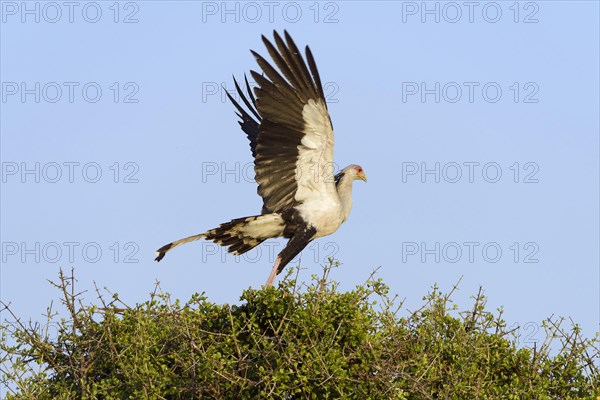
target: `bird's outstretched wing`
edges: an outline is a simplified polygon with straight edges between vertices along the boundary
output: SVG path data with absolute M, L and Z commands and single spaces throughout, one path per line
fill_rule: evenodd
M 255 169 L 258 192 L 263 198 L 266 210 L 270 212 L 278 212 L 289 209 L 314 197 L 335 194 L 333 155 L 334 134 L 319 74 L 310 49 L 306 46 L 306 56 L 308 67 L 294 42 L 288 33 L 284 32 L 285 42 L 278 33 L 274 31 L 275 47 L 264 35 L 262 39 L 279 72 L 274 68 L 260 55 L 252 51 L 265 76 L 251 70 L 252 76 L 258 86 L 254 88 L 255 97 L 252 101 L 260 117 L 259 132 L 256 138 L 255 155 Z M 244 113 L 240 111 L 244 122 Z
M 239 123 L 242 130 L 247 136 L 250 143 L 251 152 L 253 157 L 256 157 L 256 146 L 259 133 L 259 122 L 262 120 L 256 110 L 255 99 L 246 76 L 244 77 L 247 93 L 252 103 L 248 100 L 234 76 L 234 81 L 237 93 L 248 109 L 253 114 L 256 119 L 255 119 L 232 97 L 230 93 L 226 91 L 226 93 L 229 99 L 239 112 L 237 114 L 240 119 Z

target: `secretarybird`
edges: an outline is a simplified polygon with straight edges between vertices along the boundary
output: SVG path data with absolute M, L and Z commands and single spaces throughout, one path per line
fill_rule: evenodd
M 296 45 L 288 33 L 284 31 L 285 42 L 275 30 L 274 35 L 275 46 L 262 35 L 262 39 L 279 72 L 260 55 L 251 50 L 264 75 L 251 70 L 251 75 L 257 85 L 253 93 L 246 77 L 245 81 L 247 97 L 234 77 L 235 87 L 248 112 L 227 92 L 228 97 L 239 113 L 240 125 L 250 141 L 250 146 L 254 159 L 255 179 L 258 184 L 258 194 L 264 199 L 261 215 L 235 219 L 211 230 L 170 243 L 157 250 L 156 261 L 160 261 L 168 251 L 182 244 L 204 238 L 220 245 L 228 247 L 228 251 L 238 255 L 245 253 L 269 238 L 282 237 L 290 239 L 284 249 L 279 253 L 265 286 L 271 286 L 277 274 L 314 239 L 333 234 L 348 217 L 352 206 L 352 184 L 355 179 L 368 180 L 363 170 L 359 165 L 349 165 L 334 176 L 333 150 L 334 134 L 319 74 L 311 50 L 306 46 L 306 64 Z

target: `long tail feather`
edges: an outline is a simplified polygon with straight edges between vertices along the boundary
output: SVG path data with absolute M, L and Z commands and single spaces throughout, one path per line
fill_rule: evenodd
M 173 242 L 159 248 L 156 253 L 157 257 L 155 259 L 156 262 L 160 262 L 164 257 L 167 252 L 176 247 L 182 244 L 198 240 L 206 236 L 207 235 L 203 233 L 184 238 Z
M 184 238 L 168 244 L 157 250 L 157 255 L 155 259 L 158 262 L 162 260 L 167 252 L 176 247 L 182 244 L 205 238 L 228 248 L 227 251 L 234 254 L 239 255 L 243 254 L 257 246 L 265 240 L 269 238 L 282 236 L 284 233 L 285 224 L 280 214 L 275 213 L 271 213 L 235 219 L 234 219 L 206 232 Z

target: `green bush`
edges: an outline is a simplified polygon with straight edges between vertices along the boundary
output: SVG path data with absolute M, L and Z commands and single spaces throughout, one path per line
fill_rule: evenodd
M 309 285 L 300 284 L 288 275 L 276 288 L 244 290 L 239 305 L 216 305 L 199 293 L 184 304 L 174 301 L 157 287 L 146 303 L 129 308 L 114 294 L 109 302 L 98 291 L 99 305 L 85 305 L 74 289 L 75 278 L 61 275 L 56 285 L 71 317 L 59 320 L 49 309 L 49 321 L 59 328 L 57 337 L 49 338 L 47 329 L 37 324 L 25 324 L 12 314 L 12 321 L 3 321 L 0 363 L 7 399 L 190 399 L 194 398 L 239 399 L 273 398 L 284 399 L 592 399 L 599 395 L 598 338 L 584 339 L 575 325 L 568 332 L 561 327 L 562 320 L 545 321 L 547 338 L 538 349 L 518 348 L 516 332 L 507 329 L 500 309 L 495 314 L 485 310 L 485 297 L 479 292 L 469 310 L 460 312 L 452 302 L 451 293 L 443 294 L 435 287 L 424 299 L 423 308 L 411 313 L 405 311 L 383 282 L 372 278 L 354 290 L 342 293 L 329 277 L 330 266 L 321 278 L 314 277 Z M 550 354 L 550 345 L 558 340 L 560 346 Z

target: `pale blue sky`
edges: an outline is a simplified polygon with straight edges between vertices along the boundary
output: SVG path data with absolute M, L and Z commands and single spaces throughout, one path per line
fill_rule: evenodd
M 436 281 L 445 292 L 463 276 L 456 300 L 464 309 L 482 284 L 492 309 L 503 305 L 508 325 L 533 323 L 524 333 L 531 340 L 544 338 L 535 325 L 551 315 L 572 317 L 590 337 L 599 329 L 599 272 L 598 155 L 599 149 L 598 2 L 478 2 L 470 9 L 460 3 L 426 3 L 435 14 L 423 13 L 422 2 L 248 2 L 142 1 L 116 4 L 112 1 L 54 6 L 28 1 L 29 13 L 22 11 L 22 2 L 2 2 L 1 52 L 2 110 L 2 242 L 1 297 L 21 317 L 38 319 L 58 294 L 46 281 L 74 265 L 80 288 L 107 287 L 131 304 L 146 300 L 156 280 L 175 297 L 185 300 L 193 293 L 205 291 L 211 301 L 236 303 L 243 289 L 262 285 L 283 242 L 274 240 L 239 260 L 208 243 L 197 242 L 174 250 L 159 264 L 152 262 L 155 249 L 170 241 L 212 228 L 231 219 L 256 214 L 262 206 L 252 179 L 251 154 L 232 107 L 217 88 L 257 66 L 248 49 L 266 54 L 259 35 L 287 28 L 299 46 L 311 45 L 328 95 L 336 137 L 336 163 L 341 167 L 354 162 L 363 166 L 370 180 L 354 184 L 354 208 L 348 221 L 337 233 L 317 241 L 302 253 L 302 280 L 308 280 L 331 253 L 344 265 L 332 274 L 345 291 L 365 281 L 374 268 L 412 310 Z

